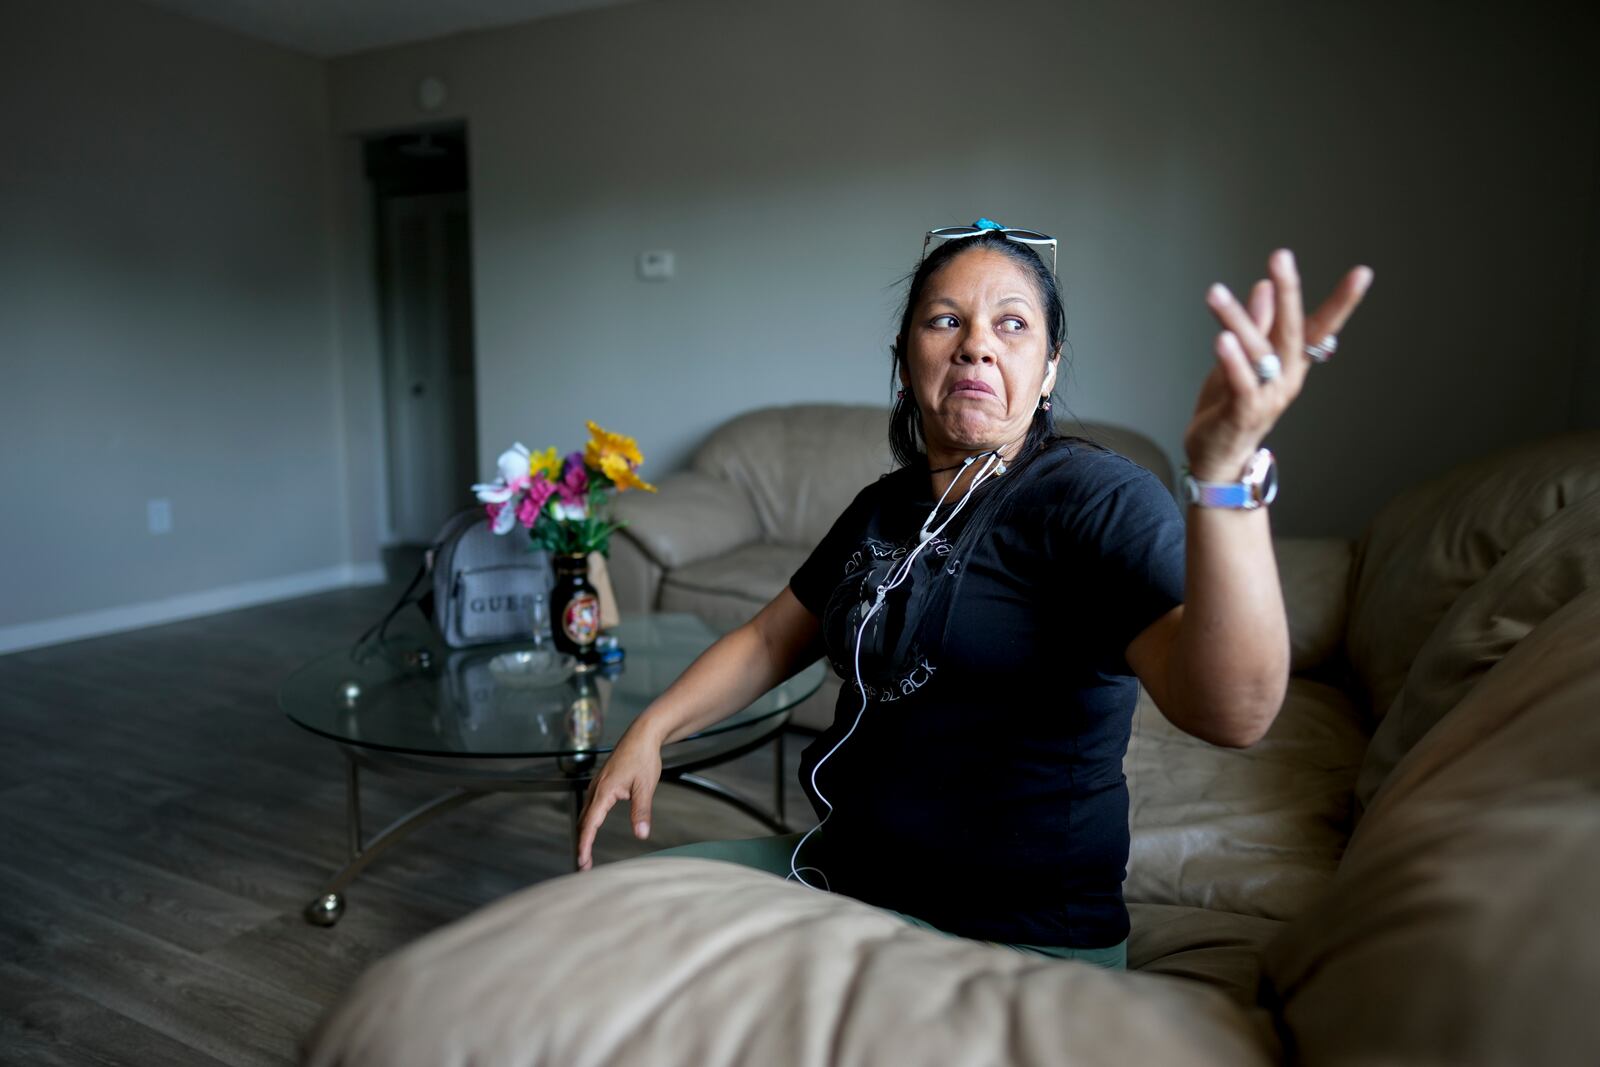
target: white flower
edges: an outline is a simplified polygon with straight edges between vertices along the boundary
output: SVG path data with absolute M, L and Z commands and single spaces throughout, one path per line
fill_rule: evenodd
M 530 450 L 519 441 L 509 449 L 501 454 L 497 461 L 501 481 L 514 485 L 519 479 L 526 480 L 530 472 Z
M 495 514 L 492 527 L 495 534 L 504 536 L 517 524 L 518 496 L 530 486 L 530 454 L 528 449 L 519 442 L 500 455 L 497 462 L 500 478 L 494 483 L 475 483 L 472 488 L 479 501 L 488 505 L 496 505 L 500 508 Z
M 561 521 L 570 520 L 580 520 L 588 517 L 588 511 L 586 506 L 582 504 L 571 505 L 562 503 L 556 500 L 552 500 L 549 506 L 551 515 L 557 520 Z
M 479 501 L 487 504 L 492 503 L 505 503 L 510 501 L 514 491 L 507 485 L 497 482 L 495 483 L 479 483 L 472 486 L 473 491 Z
M 516 493 L 529 484 L 529 450 L 519 442 L 502 454 L 497 461 L 500 477 L 495 483 L 476 483 L 471 487 L 480 502 L 500 504 L 509 502 Z

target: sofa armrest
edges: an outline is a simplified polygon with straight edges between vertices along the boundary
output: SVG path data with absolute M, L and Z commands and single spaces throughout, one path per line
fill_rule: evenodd
M 669 475 L 660 482 L 658 494 L 630 493 L 616 498 L 615 516 L 628 524 L 618 533 L 637 546 L 648 559 L 666 570 L 713 557 L 762 538 L 762 530 L 754 508 L 740 488 L 699 472 L 686 471 Z
M 634 614 L 654 611 L 659 609 L 660 588 L 664 574 L 663 568 L 652 560 L 636 542 L 619 531 L 612 536 L 607 565 L 619 611 Z
M 1278 538 L 1273 542 L 1289 625 L 1291 644 L 1291 670 L 1296 673 L 1310 670 L 1330 659 L 1342 643 L 1349 607 L 1348 586 L 1354 551 L 1353 541 L 1335 538 Z

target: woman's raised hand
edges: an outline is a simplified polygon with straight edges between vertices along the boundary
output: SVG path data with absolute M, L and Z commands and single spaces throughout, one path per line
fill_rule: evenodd
M 1192 473 L 1202 481 L 1235 481 L 1242 475 L 1250 457 L 1303 387 L 1314 360 L 1306 351 L 1308 345 L 1317 345 L 1324 356 L 1373 281 L 1373 272 L 1363 265 L 1351 269 L 1312 316 L 1304 315 L 1299 275 L 1292 252 L 1281 248 L 1268 258 L 1269 277 L 1255 283 L 1246 308 L 1220 283 L 1207 293 L 1207 303 L 1223 328 L 1213 344 L 1217 362 L 1203 383 L 1192 420 L 1185 433 L 1184 446 Z
M 622 800 L 630 800 L 630 816 L 635 836 L 641 840 L 648 839 L 652 799 L 662 774 L 661 745 L 646 734 L 630 730 L 619 741 L 614 751 L 588 788 L 577 841 L 577 863 L 580 871 L 592 867 L 592 848 L 599 829 L 613 805 Z

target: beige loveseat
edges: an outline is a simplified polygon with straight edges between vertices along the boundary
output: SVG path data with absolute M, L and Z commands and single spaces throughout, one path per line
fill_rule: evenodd
M 721 632 L 739 626 L 777 594 L 861 488 L 894 468 L 888 444 L 888 410 L 871 406 L 798 405 L 755 410 L 721 425 L 699 446 L 686 470 L 664 477 L 657 495 L 634 493 L 617 498 L 617 513 L 628 524 L 613 538 L 609 569 L 621 611 L 691 612 Z M 1148 468 L 1171 490 L 1174 470 L 1159 446 L 1142 434 L 1115 425 L 1060 421 L 1060 431 L 1092 438 Z M 819 730 L 831 721 L 840 684 L 831 673 L 820 691 L 790 714 L 792 724 Z
M 629 860 L 527 889 L 425 938 L 369 971 L 325 1022 L 311 1046 L 311 1063 L 327 1065 L 918 1065 L 1593 1064 L 1600 1061 L 1600 433 L 1558 438 L 1468 465 L 1394 499 L 1357 542 L 1279 542 L 1297 668 L 1285 706 L 1265 739 L 1247 751 L 1217 749 L 1177 733 L 1145 702 L 1126 761 L 1132 796 L 1133 848 L 1126 890 L 1133 922 L 1129 973 L 1031 957 L 915 929 L 880 911 L 729 865 L 690 859 Z

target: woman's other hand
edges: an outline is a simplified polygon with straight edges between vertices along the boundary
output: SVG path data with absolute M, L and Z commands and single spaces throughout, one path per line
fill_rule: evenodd
M 629 729 L 588 788 L 577 843 L 577 864 L 580 871 L 592 867 L 593 845 L 600 827 L 613 807 L 622 800 L 630 801 L 630 818 L 635 836 L 641 840 L 648 839 L 653 796 L 662 775 L 661 743 L 644 731 Z
M 739 711 L 822 655 L 820 623 L 787 586 L 750 621 L 719 638 L 628 728 L 588 789 L 578 833 L 577 856 L 579 870 L 591 868 L 593 842 L 607 814 L 619 801 L 628 800 L 635 837 L 648 839 L 652 798 L 662 776 L 662 747 L 685 739 Z
M 1281 248 L 1268 258 L 1269 277 L 1255 283 L 1246 308 L 1220 283 L 1207 292 L 1207 303 L 1223 328 L 1213 343 L 1217 362 L 1203 384 L 1183 442 L 1191 471 L 1202 481 L 1235 481 L 1241 476 L 1253 454 L 1284 411 L 1301 392 L 1313 363 L 1305 347 L 1337 336 L 1371 284 L 1374 272 L 1361 265 L 1350 270 L 1312 316 L 1305 317 L 1299 276 L 1293 253 Z M 1272 356 L 1280 363 L 1277 375 L 1264 381 L 1258 366 L 1271 370 Z

